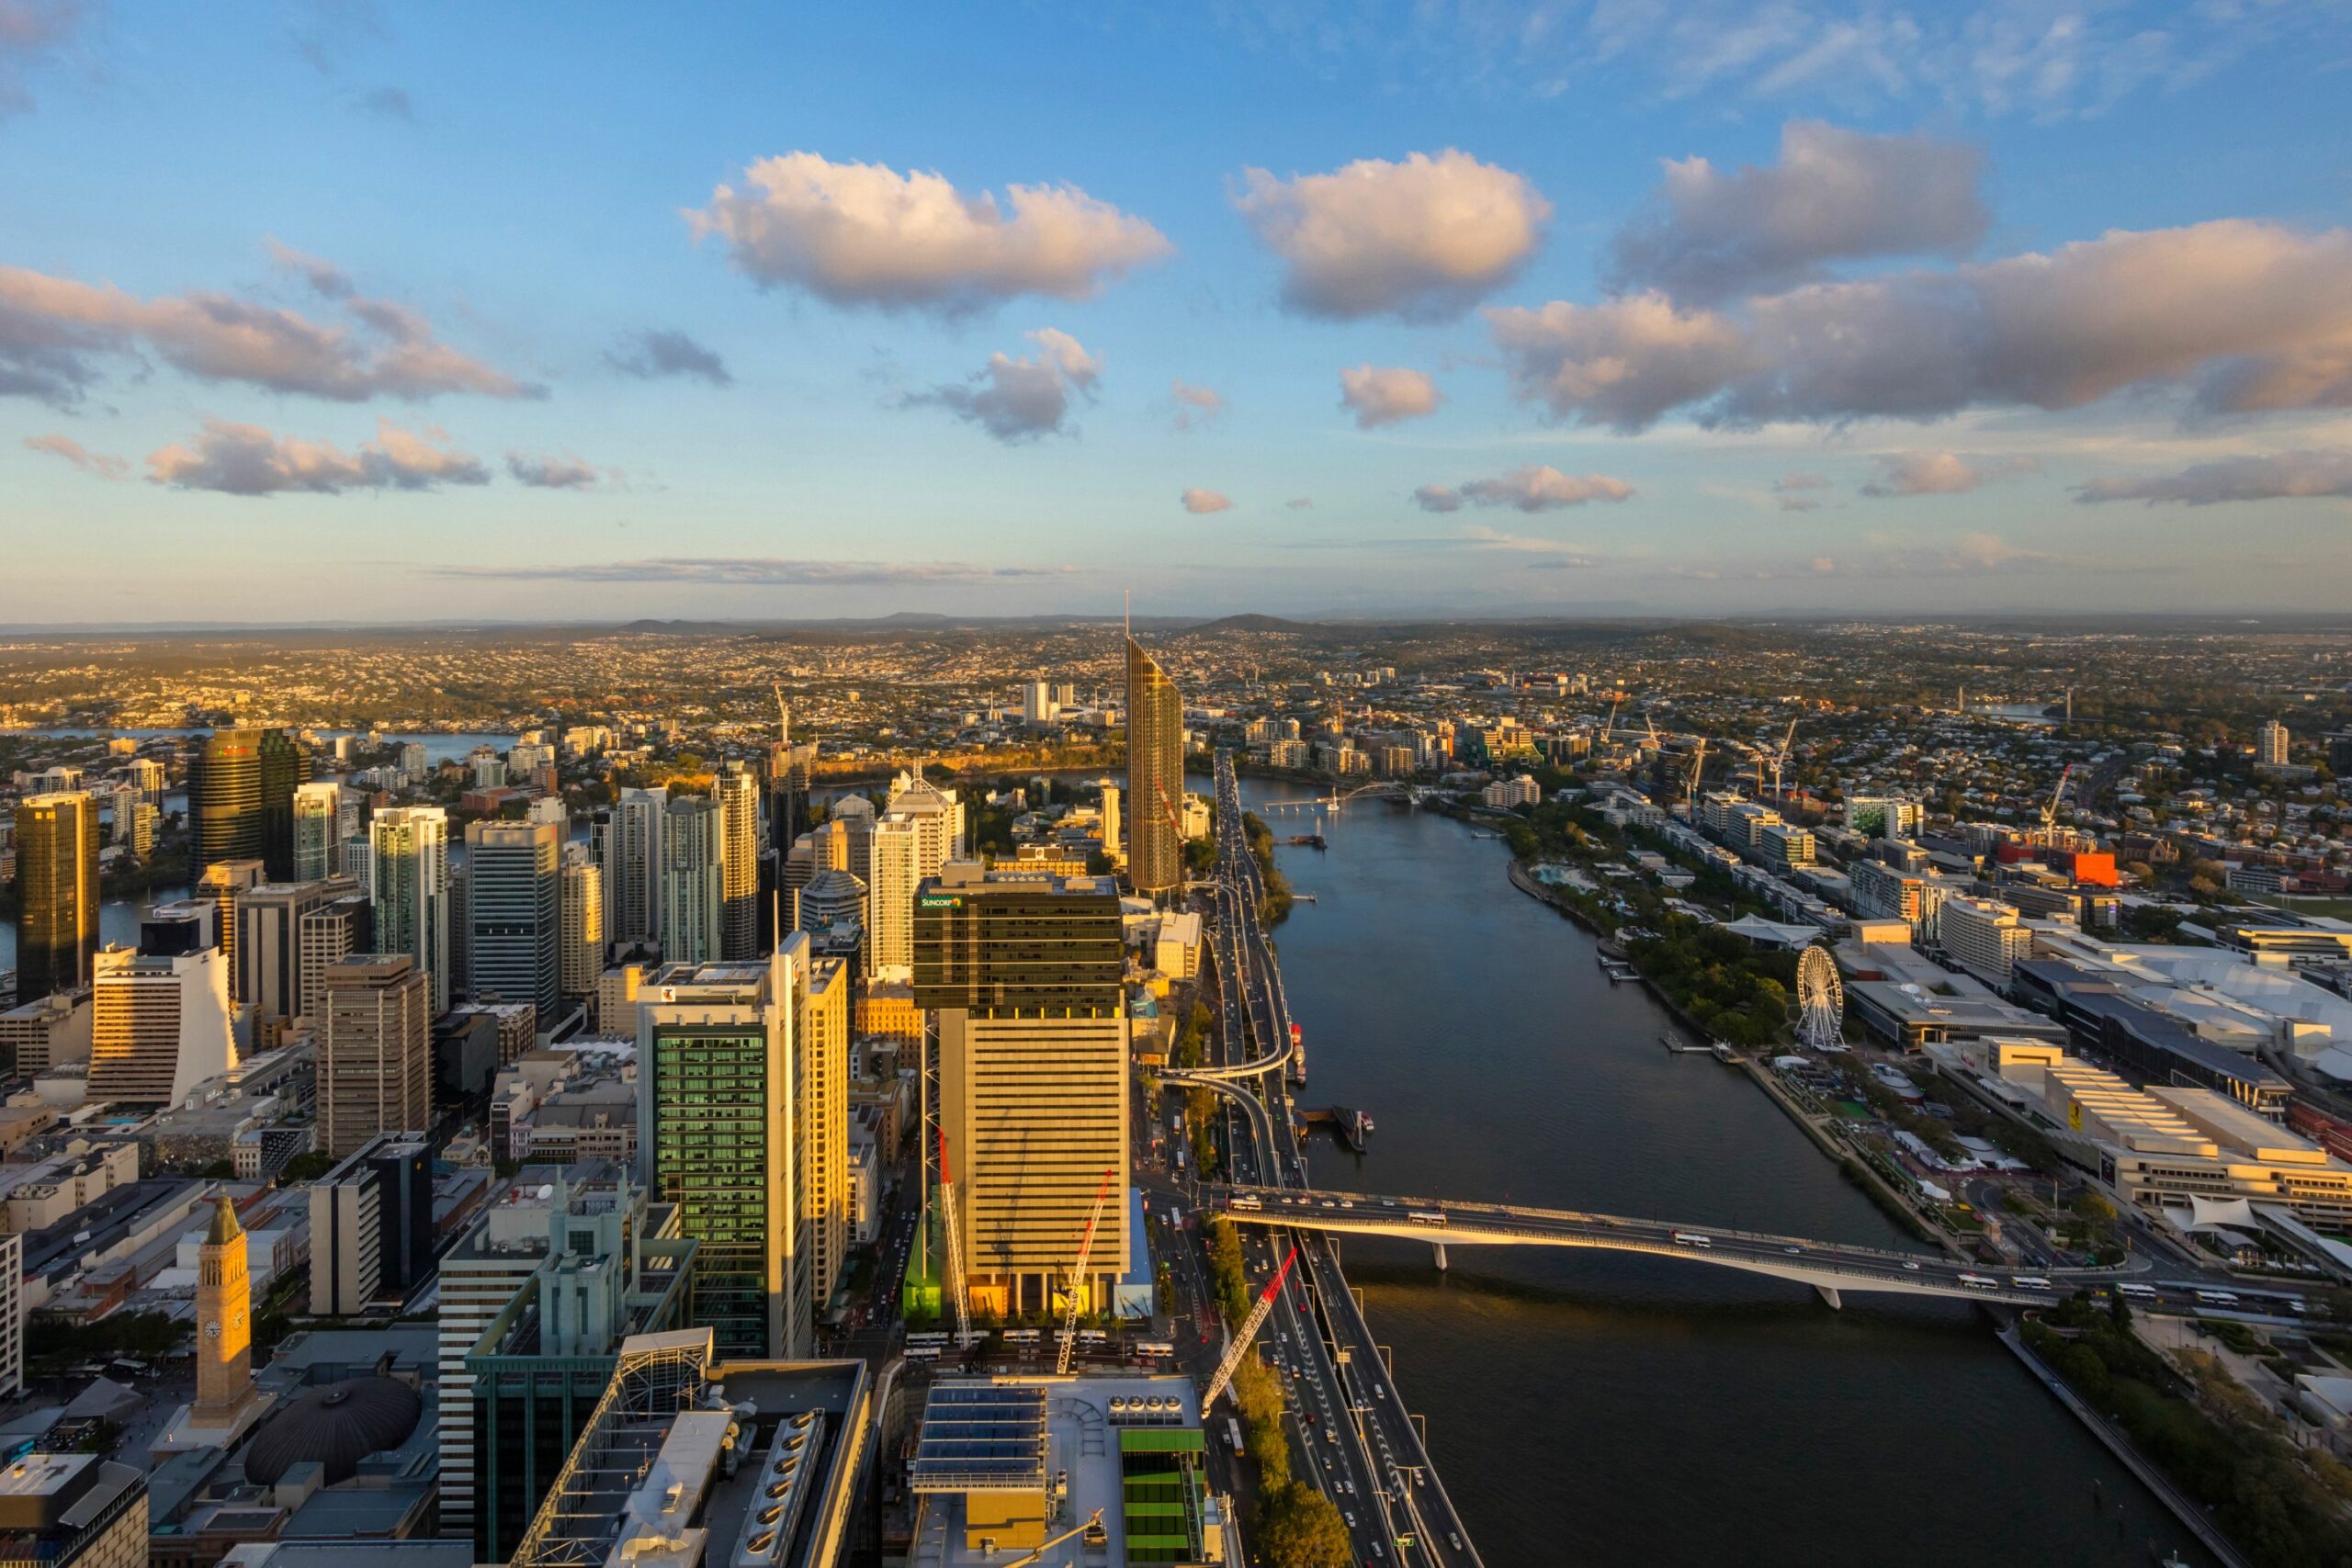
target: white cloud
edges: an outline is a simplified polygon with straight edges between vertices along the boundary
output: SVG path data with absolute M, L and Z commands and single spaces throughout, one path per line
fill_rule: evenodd
M 2152 504 L 2166 502 L 2194 506 L 2260 500 L 2323 498 L 2352 499 L 2352 452 L 2299 451 L 2269 455 L 2239 457 L 2195 465 L 2176 474 L 2148 479 L 2105 479 L 2083 486 L 2076 497 L 2084 502 L 2137 500 Z
M 907 406 L 941 406 L 1008 445 L 1035 440 L 1049 434 L 1071 434 L 1065 422 L 1074 395 L 1091 396 L 1097 385 L 1102 363 L 1069 334 L 1048 327 L 1026 334 L 1040 348 L 1036 356 L 1017 359 L 998 351 L 967 383 L 945 383 L 901 400 Z
M 1634 494 L 1632 485 L 1606 475 L 1570 476 L 1551 466 L 1523 467 L 1497 477 L 1470 481 L 1455 487 L 1426 485 L 1414 491 L 1416 502 L 1425 510 L 1442 513 L 1455 511 L 1466 502 L 1483 506 L 1509 506 L 1526 513 L 1579 505 L 1595 501 L 1620 502 Z
M 1914 452 L 1885 455 L 1876 458 L 1880 477 L 1861 488 L 1861 494 L 1873 497 L 1905 497 L 1970 493 L 1986 483 L 2039 471 L 2039 462 L 2027 457 L 1986 458 L 1947 452 Z
M 1366 429 L 1434 413 L 1443 398 L 1430 377 L 1422 371 L 1400 367 L 1377 367 L 1365 364 L 1340 371 L 1341 406 L 1354 412 L 1358 428 Z
M 1664 185 L 1651 210 L 1622 230 L 1611 243 L 1609 268 L 1613 289 L 1656 288 L 1686 302 L 1712 303 L 1750 291 L 1781 289 L 1823 276 L 1823 264 L 1833 260 L 1916 254 L 1962 255 L 1981 241 L 1991 220 L 1978 195 L 1984 155 L 1975 147 L 1917 136 L 1864 134 L 1811 121 L 1793 121 L 1783 127 L 1779 164 L 1723 173 L 1702 157 L 1666 162 Z
M 2258 220 L 2219 220 L 2179 229 L 2113 233 L 2045 253 L 1865 280 L 1812 286 L 1754 299 L 1738 314 L 1680 307 L 1655 291 L 1587 307 L 1564 303 L 1487 312 L 1516 390 L 1563 419 L 1634 431 L 1681 407 L 1705 423 L 1939 417 L 1975 406 L 2073 409 L 2133 386 L 2177 389 L 2206 413 L 2352 407 L 2352 231 L 2308 234 Z
M 605 355 L 607 365 L 623 374 L 645 380 L 667 377 L 694 377 L 718 388 L 731 385 L 733 378 L 720 355 L 681 331 L 663 329 L 646 329 L 625 334 Z
M 422 435 L 379 420 L 377 438 L 349 454 L 330 443 L 277 436 L 257 425 L 208 419 L 193 446 L 172 445 L 147 457 L 150 482 L 252 497 L 298 491 L 331 494 L 351 490 L 426 490 L 441 484 L 480 485 L 489 480 L 489 469 L 476 457 L 439 445 L 447 435 L 436 431 Z
M 962 313 L 1029 293 L 1069 300 L 1087 298 L 1135 268 L 1170 254 L 1173 248 L 1153 225 L 1068 185 L 1009 186 L 1002 205 L 992 192 L 964 193 L 935 172 L 899 173 L 880 164 L 835 163 L 813 152 L 796 152 L 753 164 L 745 171 L 745 189 L 718 186 L 708 208 L 684 213 L 697 238 L 716 235 L 727 244 L 733 265 L 763 287 L 791 287 L 836 305 Z
M 506 467 L 513 477 L 526 487 L 562 490 L 587 490 L 598 488 L 619 476 L 609 474 L 573 456 L 530 455 L 511 448 L 506 455 Z
M 1180 502 L 1186 512 L 1197 515 L 1224 512 L 1233 508 L 1234 503 L 1230 498 L 1219 491 L 1197 488 L 1187 488 L 1180 494 Z
M 1403 163 L 1363 159 L 1332 173 L 1279 179 L 1261 168 L 1248 169 L 1234 202 L 1258 239 L 1287 264 L 1282 292 L 1284 304 L 1306 314 L 1343 320 L 1385 314 L 1419 321 L 1455 317 L 1516 273 L 1539 247 L 1552 208 L 1525 177 L 1451 149 L 1435 155 L 1411 153 Z
M 24 437 L 22 444 L 25 448 L 61 457 L 85 472 L 107 480 L 119 480 L 129 477 L 129 465 L 123 458 L 91 451 L 71 438 L 61 434 Z
M 1170 395 L 1177 410 L 1174 421 L 1175 429 L 1186 430 L 1213 422 L 1224 413 L 1227 405 L 1223 396 L 1208 387 L 1189 384 L 1178 378 L 1170 382 Z
M 231 381 L 334 400 L 356 401 L 380 396 L 416 400 L 451 392 L 518 399 L 544 393 L 439 342 L 422 315 L 396 302 L 359 297 L 339 268 L 272 243 L 278 257 L 352 319 L 348 324 L 319 322 L 289 310 L 206 291 L 142 299 L 116 288 L 0 265 L 0 395 L 31 396 L 58 405 L 77 401 L 96 378 L 97 356 L 131 355 L 143 347 L 187 375 L 210 382 Z

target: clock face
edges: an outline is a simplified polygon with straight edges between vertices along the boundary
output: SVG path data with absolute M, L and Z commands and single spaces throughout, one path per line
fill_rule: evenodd
M 217 1320 L 205 1324 L 203 1332 L 208 1338 L 218 1339 L 222 1332 L 221 1325 Z

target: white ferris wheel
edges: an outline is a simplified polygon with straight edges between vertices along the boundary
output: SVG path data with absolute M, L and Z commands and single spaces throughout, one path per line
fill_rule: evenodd
M 1800 1044 L 1814 1050 L 1836 1049 L 1841 1044 L 1844 1001 L 1842 982 L 1829 950 L 1818 944 L 1807 947 L 1801 955 L 1797 977 L 1797 992 L 1800 1010 L 1797 1035 Z

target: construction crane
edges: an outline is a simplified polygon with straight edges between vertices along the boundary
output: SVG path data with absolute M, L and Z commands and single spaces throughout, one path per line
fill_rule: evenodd
M 1204 1416 L 1228 1384 L 1259 1330 L 1268 1317 L 1298 1253 L 1295 1243 L 1232 1340 L 1213 1376 L 1201 1402 Z
M 959 1347 L 967 1348 L 973 1342 L 962 1266 L 959 1229 L 944 1128 L 937 1129 L 940 1171 L 939 1199 L 945 1232 L 946 1269 L 957 1320 Z
M 1084 1284 L 1092 1245 L 1116 1170 L 1115 1167 L 1105 1170 L 1081 1237 L 1067 1292 L 1067 1306 L 1057 1359 L 1057 1375 L 1069 1376 L 1075 1342 L 1080 1296 Z
M 1778 748 L 1768 754 L 1772 774 L 1772 794 L 1777 798 L 1783 796 L 1782 772 L 1789 757 L 1798 720 L 1792 719 L 1787 731 Z
M 1645 711 L 1643 716 L 1650 744 L 1654 749 L 1663 750 L 1663 741 L 1648 714 Z
M 1708 739 L 1702 736 L 1699 739 L 1693 753 L 1685 795 L 1686 811 L 1695 819 L 1697 796 L 1703 770 L 1704 760 L 1708 747 Z
M 2056 817 L 2075 765 L 2069 762 L 2064 768 L 2048 805 L 2042 807 L 2040 814 L 2041 827 L 2039 841 L 2046 846 L 2054 840 L 2056 830 Z
M 778 708 L 780 720 L 780 742 L 788 750 L 790 743 L 790 718 L 788 705 L 780 682 L 773 682 L 772 687 Z
M 1098 1526 L 1103 1510 L 1099 1507 L 1081 1524 L 1044 1542 L 1040 1546 L 1020 1558 L 1010 1560 L 1001 1568 L 1027 1568 L 1043 1558 L 1046 1553 L 1060 1544 Z
M 1604 750 L 1609 744 L 1613 731 L 1613 721 L 1619 707 L 1624 698 L 1622 691 L 1612 695 L 1611 707 L 1600 735 L 1600 746 Z

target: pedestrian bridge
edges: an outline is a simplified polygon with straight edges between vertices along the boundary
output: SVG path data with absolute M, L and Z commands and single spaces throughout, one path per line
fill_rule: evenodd
M 2133 1277 L 2133 1269 L 2054 1269 L 2036 1273 L 1936 1257 L 1725 1228 L 1580 1213 L 1386 1195 L 1235 1186 L 1216 1193 L 1216 1204 L 1236 1224 L 1314 1229 L 1329 1234 L 1386 1236 L 1426 1243 L 1434 1248 L 1442 1269 L 1449 1246 L 1547 1246 L 1649 1254 L 1778 1278 L 1811 1286 L 1834 1308 L 1847 1292 L 1957 1298 L 2023 1305 L 2051 1303 L 2075 1291 Z

